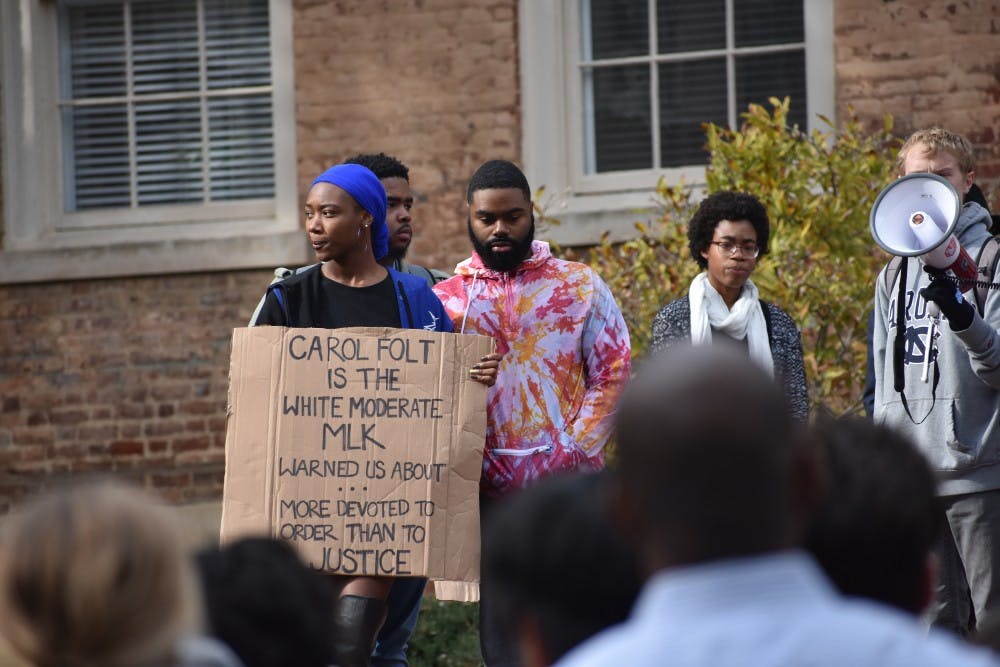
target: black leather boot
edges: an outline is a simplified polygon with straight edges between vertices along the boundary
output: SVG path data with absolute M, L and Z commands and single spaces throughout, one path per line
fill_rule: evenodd
M 334 666 L 339 667 L 369 667 L 371 656 L 378 633 L 386 618 L 387 612 L 386 602 L 380 599 L 353 595 L 346 595 L 339 598 L 336 603 L 333 617 L 334 635 Z

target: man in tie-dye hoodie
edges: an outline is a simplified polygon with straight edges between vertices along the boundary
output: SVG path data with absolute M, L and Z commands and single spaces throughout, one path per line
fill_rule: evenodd
M 490 506 L 499 498 L 548 475 L 568 471 L 596 471 L 604 466 L 603 448 L 611 432 L 615 406 L 629 378 L 631 365 L 629 335 L 624 319 L 606 284 L 586 265 L 554 258 L 545 242 L 533 241 L 534 221 L 530 187 L 522 171 L 509 161 L 491 160 L 479 167 L 468 185 L 468 229 L 475 253 L 456 267 L 456 275 L 433 286 L 458 332 L 492 336 L 503 356 L 495 385 L 488 390 L 487 429 L 481 485 L 481 513 L 488 522 Z M 516 655 L 488 610 L 489 585 L 481 583 L 481 639 L 486 664 L 490 667 L 516 663 Z M 484 545 L 484 557 L 488 558 L 489 545 Z

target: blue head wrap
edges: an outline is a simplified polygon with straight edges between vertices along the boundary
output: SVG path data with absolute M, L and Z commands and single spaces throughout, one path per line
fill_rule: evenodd
M 351 195 L 358 204 L 372 216 L 371 236 L 373 253 L 376 259 L 380 259 L 387 254 L 389 230 L 386 222 L 387 196 L 381 182 L 373 172 L 367 168 L 356 164 L 340 164 L 329 168 L 313 181 L 313 186 L 320 182 L 325 182 L 339 187 Z

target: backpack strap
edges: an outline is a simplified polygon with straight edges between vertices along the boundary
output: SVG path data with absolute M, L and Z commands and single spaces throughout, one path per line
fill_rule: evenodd
M 291 321 L 289 308 L 287 302 L 287 296 L 285 293 L 286 286 L 278 282 L 269 287 L 269 291 L 273 293 L 282 311 L 285 321 L 285 326 L 292 326 Z
M 983 315 L 987 294 L 995 278 L 997 266 L 1000 261 L 1000 237 L 992 236 L 981 246 L 977 261 L 979 279 L 976 283 L 974 289 L 975 304 L 980 315 Z
M 887 264 L 886 269 L 883 275 L 884 279 L 884 285 L 888 293 L 891 290 L 895 282 L 904 258 L 895 254 Z
M 397 279 L 397 285 L 398 291 L 403 303 L 408 321 L 404 324 L 404 328 L 418 328 L 411 309 L 409 299 L 406 292 L 403 281 Z

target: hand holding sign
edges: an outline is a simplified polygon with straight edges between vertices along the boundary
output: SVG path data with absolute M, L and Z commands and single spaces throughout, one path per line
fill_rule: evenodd
M 470 369 L 470 376 L 477 381 L 489 387 L 493 386 L 496 381 L 499 365 L 503 355 L 495 352 L 484 356 Z

